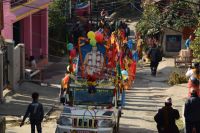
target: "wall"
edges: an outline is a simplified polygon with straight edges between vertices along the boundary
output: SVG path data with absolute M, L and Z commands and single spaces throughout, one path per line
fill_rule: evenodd
M 179 52 L 167 52 L 166 47 L 166 36 L 169 35 L 181 35 L 182 36 L 182 33 L 180 32 L 175 31 L 173 30 L 167 29 L 163 30 L 165 31 L 163 39 L 162 45 L 164 52 L 165 56 L 169 56 L 170 57 L 178 55 Z M 185 48 L 184 47 L 185 39 L 184 41 L 183 36 L 181 39 L 181 49 Z
M 14 49 L 14 63 L 13 64 L 15 69 L 14 72 L 14 84 L 16 84 L 17 86 L 18 82 L 19 80 L 20 82 L 20 73 L 21 75 L 20 68 L 21 66 L 20 61 L 21 63 L 20 59 L 21 61 L 20 56 L 20 47 L 18 44 Z
M 16 19 L 15 15 L 10 12 L 10 4 L 9 0 L 8 0 L 4 2 L 3 3 L 4 18 L 4 29 L 2 30 L 2 34 L 5 39 L 13 39 L 13 24 Z
M 6 44 L 8 47 L 8 59 L 9 63 L 8 68 L 8 77 L 9 85 L 10 89 L 14 89 L 18 87 L 18 83 L 22 78 L 23 80 L 25 67 L 24 59 L 25 61 L 24 54 L 25 54 L 24 51 L 24 46 L 23 44 L 19 44 L 15 47 L 14 48 L 14 44 L 13 40 L 12 40 L 8 39 L 10 40 L 5 40 Z

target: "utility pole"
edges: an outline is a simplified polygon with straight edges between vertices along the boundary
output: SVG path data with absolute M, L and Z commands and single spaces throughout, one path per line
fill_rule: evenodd
M 99 14 L 98 1 L 99 0 L 96 0 L 96 4 L 97 12 L 97 21 L 96 24 L 97 22 L 96 27 L 98 28 L 99 15 Z
M 71 20 L 72 16 L 72 4 L 71 0 L 69 0 L 69 12 L 70 16 L 69 14 Z
M 4 25 L 3 12 L 3 0 L 0 0 L 0 36 L 1 34 L 2 29 L 3 31 Z
M 92 25 L 92 0 L 90 0 L 90 21 Z

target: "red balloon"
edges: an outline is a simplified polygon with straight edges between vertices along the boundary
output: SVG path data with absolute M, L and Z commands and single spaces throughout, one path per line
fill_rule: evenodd
M 70 56 L 71 58 L 75 58 L 76 56 L 76 49 L 72 49 L 70 52 Z
M 102 33 L 98 32 L 95 32 L 95 38 L 98 43 L 102 43 L 104 38 Z

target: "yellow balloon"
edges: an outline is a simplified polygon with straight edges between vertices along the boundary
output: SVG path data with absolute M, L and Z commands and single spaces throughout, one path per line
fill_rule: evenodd
M 87 34 L 87 37 L 91 39 L 95 39 L 95 33 L 93 31 L 89 31 Z

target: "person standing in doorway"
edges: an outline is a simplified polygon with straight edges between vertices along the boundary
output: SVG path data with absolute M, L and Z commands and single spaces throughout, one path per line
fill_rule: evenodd
M 29 105 L 26 112 L 20 125 L 21 128 L 24 124 L 24 122 L 29 115 L 29 118 L 31 126 L 31 133 L 35 133 L 35 127 L 37 128 L 37 132 L 40 133 L 42 133 L 42 129 L 41 124 L 43 120 L 44 116 L 43 104 L 42 106 L 42 104 L 38 102 L 39 97 L 39 93 L 36 92 L 32 93 L 32 98 L 33 100 L 31 104 L 29 104 Z
M 180 115 L 178 110 L 172 108 L 172 99 L 169 97 L 165 99 L 165 106 L 157 111 L 159 112 L 154 116 L 154 120 L 156 121 L 157 125 L 158 133 L 179 133 L 179 130 L 175 122 L 180 118 Z
M 185 106 L 184 112 L 185 120 L 186 133 L 200 133 L 200 113 L 199 115 L 200 111 L 200 98 L 198 96 L 196 89 L 192 89 L 194 90 L 191 90 L 191 97 L 186 101 Z

